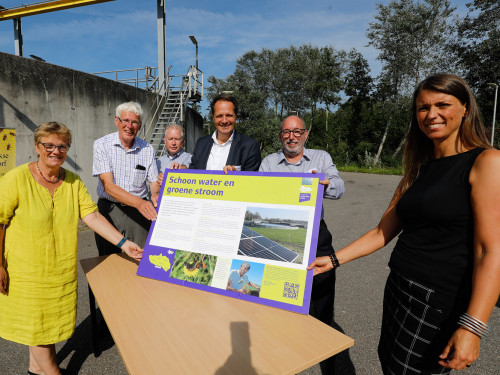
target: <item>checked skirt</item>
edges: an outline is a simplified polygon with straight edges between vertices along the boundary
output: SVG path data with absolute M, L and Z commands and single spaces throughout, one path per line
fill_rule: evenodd
M 436 302 L 437 296 L 434 290 L 404 278 L 392 271 L 388 278 L 384 293 L 382 328 L 378 351 L 384 375 L 414 375 L 449 374 L 450 370 L 443 367 L 438 364 L 439 357 L 451 335 L 450 329 L 446 329 L 446 320 L 442 310 L 437 307 Z

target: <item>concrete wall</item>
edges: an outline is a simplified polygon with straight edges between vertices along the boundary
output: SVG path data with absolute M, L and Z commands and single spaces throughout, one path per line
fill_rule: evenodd
M 17 135 L 16 146 L 16 164 L 18 165 L 36 160 L 36 153 L 34 149 L 34 129 L 41 123 L 48 121 L 58 121 L 68 126 L 73 134 L 73 143 L 68 153 L 65 168 L 75 172 L 81 176 L 93 198 L 97 198 L 96 192 L 97 178 L 92 177 L 92 151 L 94 139 L 115 131 L 114 118 L 116 106 L 125 101 L 135 101 L 141 104 L 146 116 L 155 100 L 155 94 L 124 84 L 78 71 L 26 58 L 0 52 L 0 127 L 16 128 Z M 193 114 L 194 119 L 200 119 Z
M 196 141 L 203 135 L 203 118 L 199 113 L 192 109 L 188 107 L 186 111 L 185 118 L 185 131 L 186 135 L 185 148 L 188 152 L 192 153 L 194 149 Z

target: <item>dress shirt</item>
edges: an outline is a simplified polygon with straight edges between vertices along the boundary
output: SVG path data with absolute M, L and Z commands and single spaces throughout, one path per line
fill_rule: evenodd
M 329 182 L 327 189 L 325 189 L 324 198 L 337 199 L 341 198 L 345 191 L 343 180 L 339 176 L 338 171 L 330 155 L 326 151 L 320 150 L 308 149 L 304 148 L 301 160 L 295 164 L 288 162 L 283 152 L 275 153 L 268 155 L 262 162 L 258 171 L 269 172 L 311 173 L 313 169 L 318 173 L 324 173 Z
M 98 139 L 94 142 L 93 159 L 93 176 L 96 177 L 103 173 L 112 172 L 114 183 L 130 193 L 141 198 L 147 197 L 148 193 L 148 189 L 146 181 L 153 182 L 157 180 L 158 172 L 156 164 L 154 149 L 150 144 L 139 138 L 135 138 L 134 143 L 130 149 L 126 151 L 119 138 L 119 133 L 115 132 Z M 117 201 L 106 193 L 104 187 L 100 178 L 98 180 L 97 193 L 100 198 L 104 198 L 115 202 Z M 145 169 L 138 169 L 137 166 L 141 166 Z
M 345 190 L 343 180 L 339 177 L 337 169 L 330 156 L 326 151 L 320 150 L 308 149 L 304 148 L 301 160 L 295 164 L 288 162 L 283 152 L 276 153 L 268 155 L 262 162 L 258 171 L 268 172 L 311 173 L 314 169 L 318 173 L 325 173 L 325 178 L 329 180 L 329 184 L 324 193 L 324 198 L 335 199 L 341 198 Z M 324 208 L 322 204 L 321 219 L 324 219 Z
M 162 173 L 167 169 L 169 169 L 172 163 L 176 162 L 180 164 L 180 165 L 184 165 L 189 166 L 191 159 L 192 155 L 184 151 L 182 148 L 178 153 L 172 156 L 167 153 L 161 157 L 156 161 L 157 163 L 158 171 Z
M 206 170 L 223 170 L 226 165 L 234 135 L 234 130 L 229 140 L 222 144 L 217 141 L 217 132 L 215 131 L 212 136 L 213 141 L 213 145 L 210 151 L 210 155 L 209 155 L 207 163 Z

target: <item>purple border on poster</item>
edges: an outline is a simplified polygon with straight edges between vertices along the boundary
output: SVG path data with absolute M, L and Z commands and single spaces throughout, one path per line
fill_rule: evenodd
M 137 271 L 137 275 L 153 279 L 167 282 L 213 293 L 240 299 L 286 310 L 304 314 L 308 314 L 311 295 L 311 291 L 313 278 L 313 270 L 307 271 L 306 281 L 304 291 L 303 304 L 300 306 L 236 292 L 169 277 L 171 269 L 166 272 L 161 268 L 156 267 L 150 262 L 145 260 L 152 256 L 160 256 L 168 258 L 171 265 L 173 266 L 176 250 L 171 248 L 155 246 L 150 243 L 151 237 L 155 227 L 156 222 L 153 220 L 144 249 L 143 259 L 140 263 Z M 309 252 L 309 263 L 315 258 L 318 236 L 319 227 L 321 218 L 323 185 L 318 184 L 316 205 L 314 211 L 314 216 L 311 241 Z M 230 175 L 253 176 L 261 176 L 313 178 L 319 178 L 320 182 L 326 176 L 322 173 L 311 174 L 307 173 L 257 172 L 240 172 L 234 171 Z M 164 173 L 164 182 L 166 181 L 169 172 L 176 173 L 196 174 L 219 175 L 224 175 L 224 172 L 220 171 L 193 170 L 187 169 L 170 170 L 166 169 Z M 163 195 L 165 184 L 163 183 L 159 194 L 158 207 L 160 206 Z M 300 200 L 307 199 L 301 193 Z

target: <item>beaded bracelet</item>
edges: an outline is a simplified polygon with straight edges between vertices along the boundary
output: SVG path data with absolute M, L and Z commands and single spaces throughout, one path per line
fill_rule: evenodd
M 331 253 L 329 256 L 333 266 L 335 267 L 333 268 L 337 268 L 340 267 L 340 264 L 335 254 L 336 253 Z
M 489 329 L 488 325 L 466 313 L 465 313 L 460 316 L 458 320 L 458 324 L 463 327 L 475 334 L 482 339 L 488 333 Z
M 127 239 L 126 239 L 124 236 L 116 246 L 119 248 L 121 248 L 124 243 L 125 243 Z

